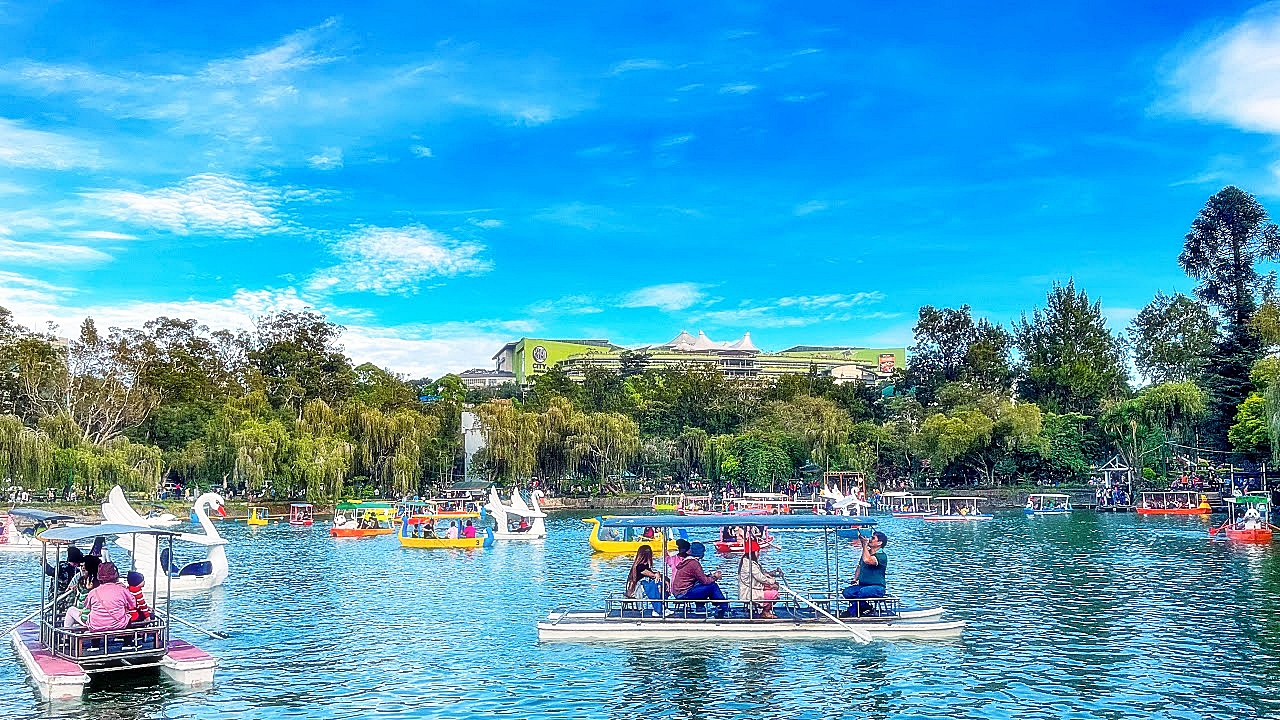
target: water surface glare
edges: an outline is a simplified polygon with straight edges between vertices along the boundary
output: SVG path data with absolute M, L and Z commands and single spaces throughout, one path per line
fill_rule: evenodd
M 1121 718 L 1280 717 L 1280 549 L 1240 546 L 1207 537 L 1208 520 L 1182 517 L 1146 518 L 1081 511 L 1070 517 L 1027 519 L 1015 512 L 982 524 L 935 523 L 887 518 L 890 590 L 918 603 L 939 603 L 970 623 L 961 639 L 938 642 L 749 642 L 654 644 L 539 644 L 534 623 L 555 606 L 594 607 L 605 589 L 621 585 L 631 558 L 591 556 L 580 516 L 561 514 L 549 520 L 546 546 L 502 543 L 478 552 L 404 550 L 391 538 L 331 540 L 324 525 L 303 529 L 222 523 L 233 576 L 213 594 L 175 600 L 176 615 L 232 637 L 214 641 L 177 625 L 174 632 L 221 658 L 213 691 L 189 692 L 135 678 L 95 681 L 81 702 L 41 703 L 7 641 L 0 653 L 0 718 L 278 718 L 557 717 L 590 718 Z M 0 554 L 0 621 L 6 627 L 38 603 L 37 559 Z M 825 568 L 819 537 L 809 533 L 784 533 L 779 548 L 765 553 L 765 566 L 786 568 L 791 585 L 814 587 Z M 709 554 L 707 565 L 733 573 L 734 563 Z M 852 553 L 846 549 L 841 574 L 847 577 Z

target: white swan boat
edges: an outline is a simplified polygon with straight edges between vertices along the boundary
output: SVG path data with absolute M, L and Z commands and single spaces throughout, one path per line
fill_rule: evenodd
M 0 552 L 39 552 L 44 545 L 38 540 L 38 535 L 48 529 L 68 524 L 76 518 L 62 513 L 40 509 L 12 508 L 0 522 Z
M 225 550 L 226 540 L 221 537 L 209 518 L 206 506 L 225 517 L 223 498 L 216 493 L 207 493 L 198 497 L 192 509 L 204 534 L 182 533 L 177 536 L 180 541 L 205 546 L 206 558 L 181 563 L 168 548 L 156 553 L 154 536 L 145 534 L 123 535 L 117 539 L 117 544 L 129 551 L 135 559 L 136 569 L 145 575 L 147 583 L 156 583 L 158 578 L 166 578 L 174 594 L 201 592 L 222 584 L 230 572 Z M 110 491 L 107 501 L 102 504 L 102 513 L 107 522 L 128 525 L 145 525 L 144 521 L 128 503 L 120 487 L 116 486 Z
M 853 640 L 864 644 L 873 640 L 957 638 L 963 631 L 965 621 L 941 619 L 942 607 L 904 607 L 897 597 L 843 599 L 835 588 L 840 574 L 840 549 L 849 545 L 839 540 L 839 531 L 875 526 L 873 519 L 855 516 L 771 516 L 771 529 L 821 531 L 827 556 L 836 562 L 827 564 L 826 590 L 800 592 L 779 581 L 779 598 L 771 604 L 774 617 L 761 618 L 751 602 L 726 601 L 723 618 L 702 609 L 703 601 L 675 599 L 638 599 L 622 597 L 620 582 L 617 593 L 605 598 L 605 608 L 598 610 L 553 609 L 537 626 L 539 641 L 608 641 L 720 639 L 815 640 Z M 604 517 L 602 527 L 620 529 L 654 527 L 669 535 L 681 529 L 710 528 L 741 521 L 734 515 Z M 852 603 L 853 616 L 839 610 Z M 655 566 L 665 573 L 666 562 Z M 846 569 L 858 562 L 852 558 Z
M 526 504 L 518 488 L 513 490 L 510 505 L 503 505 L 495 487 L 490 489 L 490 497 L 484 509 L 495 519 L 494 540 L 543 541 L 547 536 L 545 522 L 546 514 L 539 507 L 538 500 L 544 496 L 540 490 L 534 488 L 530 498 L 532 505 Z

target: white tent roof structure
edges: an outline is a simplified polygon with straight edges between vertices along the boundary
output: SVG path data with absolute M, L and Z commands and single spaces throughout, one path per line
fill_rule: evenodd
M 686 331 L 682 330 L 677 336 L 667 343 L 658 347 L 667 348 L 680 352 L 734 352 L 757 353 L 762 352 L 752 343 L 749 331 L 741 338 L 733 342 L 717 342 L 710 339 L 703 331 L 699 331 L 696 338 Z
M 750 333 L 746 332 L 742 338 L 732 344 L 728 345 L 727 349 L 741 351 L 759 352 L 758 348 L 754 346 L 751 340 Z

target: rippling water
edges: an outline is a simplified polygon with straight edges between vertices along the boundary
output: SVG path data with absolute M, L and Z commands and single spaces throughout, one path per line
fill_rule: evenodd
M 534 624 L 556 605 L 593 606 L 603 591 L 622 583 L 630 559 L 592 557 L 578 516 L 559 515 L 549 521 L 546 547 L 499 543 L 492 550 L 473 552 L 402 550 L 394 538 L 332 540 L 322 526 L 307 530 L 222 524 L 233 572 L 226 586 L 207 596 L 175 600 L 176 615 L 232 637 L 214 641 L 177 626 L 174 634 L 191 640 L 221 659 L 214 690 L 187 694 L 171 685 L 116 678 L 94 682 L 81 702 L 42 704 L 6 640 L 0 652 L 0 718 L 209 718 L 216 712 L 246 718 L 421 717 L 725 718 L 774 717 L 1121 718 L 1275 717 L 1280 714 L 1280 550 L 1238 546 L 1206 537 L 1207 521 L 1195 518 L 1147 518 L 1079 512 L 1068 518 L 1025 519 L 1019 512 L 974 525 L 887 519 L 890 589 L 912 601 L 943 604 L 969 624 L 961 640 L 879 642 L 864 647 L 845 642 L 689 644 L 538 644 Z M 38 603 L 37 559 L 0 555 L 0 622 L 7 626 Z M 812 534 L 787 533 L 764 564 L 786 568 L 792 586 L 813 586 L 823 569 L 820 539 Z

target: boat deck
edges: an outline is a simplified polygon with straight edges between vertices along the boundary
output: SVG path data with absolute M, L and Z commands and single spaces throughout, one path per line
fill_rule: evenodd
M 79 698 L 89 681 L 89 677 L 78 664 L 56 656 L 40 641 L 40 625 L 29 620 L 17 626 L 9 636 L 16 652 L 39 689 L 42 697 L 49 700 L 60 700 Z

